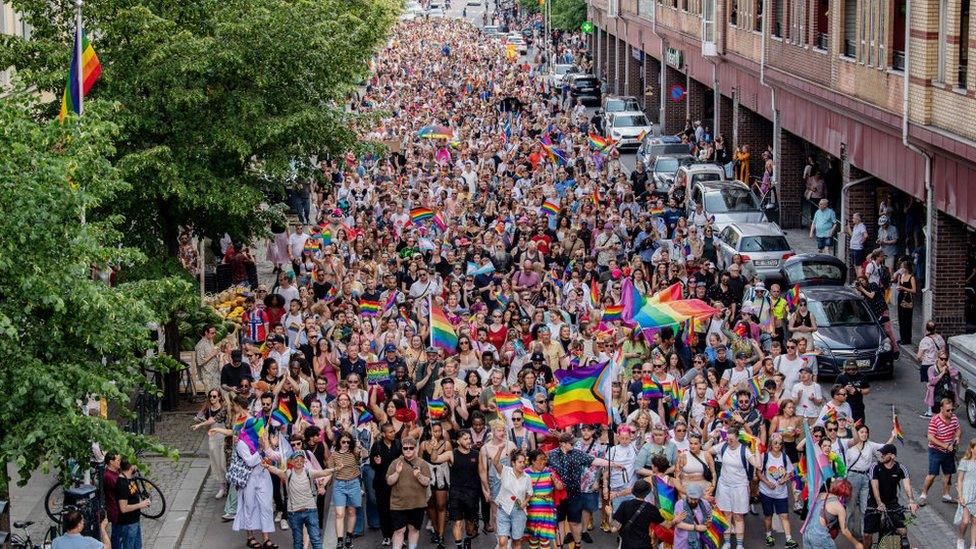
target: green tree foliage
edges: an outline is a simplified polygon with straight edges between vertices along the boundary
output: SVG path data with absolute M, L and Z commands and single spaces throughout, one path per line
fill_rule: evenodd
M 88 99 L 115 102 L 119 137 L 112 160 L 130 186 L 101 208 L 105 214 L 125 213 L 125 241 L 136 245 L 153 258 L 176 256 L 180 230 L 191 230 L 197 235 L 218 238 L 226 232 L 244 241 L 265 229 L 276 213 L 262 206 L 268 196 L 279 195 L 289 159 L 345 151 L 355 143 L 354 122 L 343 106 L 351 88 L 366 75 L 368 58 L 382 44 L 401 4 L 396 0 L 86 0 L 84 10 L 85 26 L 104 70 Z M 11 4 L 34 28 L 31 40 L 0 36 L 0 66 L 14 65 L 26 82 L 60 99 L 71 54 L 72 0 L 11 0 Z M 43 106 L 41 114 L 52 118 L 59 107 L 55 101 Z
M 585 0 L 547 0 L 552 2 L 551 11 L 552 22 L 551 23 L 554 28 L 561 29 L 567 31 L 579 31 L 583 22 L 587 20 L 587 5 Z
M 139 368 L 147 363 L 142 357 L 150 345 L 146 323 L 160 320 L 151 307 L 137 295 L 164 290 L 160 282 L 143 282 L 157 288 L 113 288 L 92 278 L 92 266 L 131 264 L 146 259 L 140 251 L 121 247 L 120 216 L 109 216 L 81 223 L 83 208 L 98 208 L 132 190 L 108 159 L 117 153 L 113 146 L 119 127 L 102 119 L 109 104 L 104 102 L 86 113 L 84 126 L 37 120 L 30 112 L 33 95 L 19 91 L 0 102 L 0 211 L 0 308 L 0 452 L 0 496 L 6 491 L 6 464 L 14 464 L 23 480 L 39 469 L 58 468 L 71 456 L 82 460 L 91 455 L 92 441 L 132 456 L 136 449 L 166 450 L 152 440 L 123 433 L 115 422 L 86 415 L 80 404 L 91 394 L 104 395 L 114 408 L 124 408 L 129 396 L 147 383 Z M 182 282 L 170 279 L 168 285 Z

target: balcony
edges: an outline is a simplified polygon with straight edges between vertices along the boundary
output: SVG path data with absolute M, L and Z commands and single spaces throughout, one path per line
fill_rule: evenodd
M 892 56 L 892 62 L 891 66 L 893 70 L 900 71 L 904 71 L 905 67 L 905 51 L 893 51 Z

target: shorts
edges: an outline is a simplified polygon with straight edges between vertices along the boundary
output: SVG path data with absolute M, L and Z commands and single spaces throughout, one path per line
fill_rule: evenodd
M 818 249 L 830 248 L 834 246 L 834 237 L 816 237 Z
M 447 504 L 447 516 L 448 520 L 453 521 L 463 520 L 477 523 L 479 515 L 480 499 L 479 495 L 475 493 L 465 494 L 466 493 L 450 492 Z
M 496 536 L 501 537 L 506 537 L 513 540 L 518 540 L 524 537 L 527 518 L 525 510 L 513 507 L 511 514 L 507 513 L 499 507 L 497 511 L 496 520 Z
M 418 531 L 422 528 L 423 522 L 426 515 L 426 508 L 416 508 L 418 509 L 398 510 L 390 510 L 391 516 L 392 527 L 395 532 L 408 526 Z
M 583 499 L 579 494 L 573 497 L 568 497 L 561 502 L 557 508 L 557 523 L 566 520 L 571 523 L 580 523 L 582 519 Z
M 952 475 L 956 473 L 955 456 L 953 452 L 943 452 L 932 448 L 928 448 L 928 454 L 929 460 L 928 475 L 937 476 L 940 472 L 945 475 Z
M 350 507 L 357 508 L 362 506 L 362 490 L 359 478 L 347 480 L 336 480 L 333 485 L 332 504 L 335 507 Z
M 759 496 L 762 507 L 764 517 L 770 517 L 774 515 L 781 515 L 789 513 L 788 498 L 774 498 L 766 495 L 760 492 Z
M 745 514 L 749 512 L 749 506 L 750 498 L 748 485 L 727 485 L 719 482 L 717 486 L 716 505 L 723 513 Z
M 876 534 L 881 532 L 882 513 L 876 510 L 872 509 L 865 512 L 864 517 L 864 523 L 863 530 L 865 534 Z M 886 514 L 888 518 L 896 528 L 903 527 L 905 523 L 905 517 L 903 511 L 888 510 Z
M 581 494 L 582 506 L 582 511 L 589 511 L 590 513 L 594 513 L 598 511 L 600 507 L 600 495 L 596 492 L 586 492 Z

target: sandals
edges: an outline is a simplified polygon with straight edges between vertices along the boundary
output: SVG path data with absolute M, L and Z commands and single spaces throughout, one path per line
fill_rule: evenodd
M 264 549 L 279 549 L 278 545 L 268 540 L 262 545 L 260 546 Z
M 248 537 L 246 541 L 246 546 L 253 549 L 259 549 L 263 546 L 258 542 L 257 542 L 255 538 L 251 537 Z

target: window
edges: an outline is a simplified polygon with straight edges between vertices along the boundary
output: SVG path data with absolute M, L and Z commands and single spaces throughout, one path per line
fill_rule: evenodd
M 703 28 L 702 33 L 703 42 L 714 44 L 715 42 L 715 16 L 716 0 L 701 0 Z
M 755 8 L 754 23 L 754 31 L 763 31 L 763 18 L 764 0 L 756 0 Z
M 773 22 L 771 31 L 773 36 L 782 38 L 787 14 L 787 6 L 788 0 L 771 0 L 772 6 L 771 5 Z
M 607 13 L 608 17 L 617 17 L 619 9 L 619 0 L 609 0 L 608 5 Z
M 894 9 L 892 25 L 892 52 L 891 67 L 895 70 L 905 70 L 905 64 L 906 0 L 894 0 Z
M 730 7 L 729 12 L 729 18 L 731 26 L 737 26 L 738 22 L 738 0 L 729 0 Z
M 852 58 L 856 58 L 856 52 L 857 10 L 857 0 L 844 0 L 843 13 L 843 46 L 842 55 Z
M 960 24 L 958 58 L 957 83 L 957 88 L 966 89 L 968 85 L 968 54 L 970 39 L 969 29 L 970 25 L 970 0 L 961 0 L 960 9 Z
M 817 0 L 816 13 L 815 25 L 816 23 L 815 46 L 823 51 L 828 49 L 830 28 L 828 15 L 829 9 L 829 0 Z

